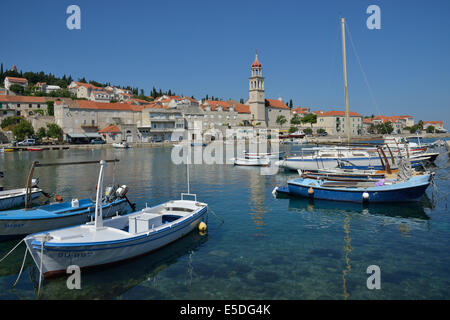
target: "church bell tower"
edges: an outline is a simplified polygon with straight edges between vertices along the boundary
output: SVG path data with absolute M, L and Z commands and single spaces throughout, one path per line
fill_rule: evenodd
M 253 124 L 260 123 L 261 126 L 267 126 L 266 120 L 265 103 L 265 99 L 264 78 L 262 75 L 262 66 L 258 59 L 258 56 L 256 52 L 255 60 L 251 66 L 251 76 L 249 79 L 249 99 L 248 103 L 250 107 L 251 117 L 251 121 Z

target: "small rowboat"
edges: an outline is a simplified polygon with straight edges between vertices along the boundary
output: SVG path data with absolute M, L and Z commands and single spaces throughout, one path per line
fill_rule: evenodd
M 42 151 L 44 149 L 42 148 L 36 148 L 30 147 L 25 150 L 29 151 L 34 152 Z
M 0 148 L 0 153 L 13 152 L 14 150 L 15 149 L 9 148 Z
M 16 189 L 0 191 L 0 210 L 8 210 L 6 209 L 22 206 L 25 202 L 26 188 L 20 188 Z M 39 198 L 42 194 L 42 190 L 38 188 L 31 188 L 31 195 L 32 199 Z

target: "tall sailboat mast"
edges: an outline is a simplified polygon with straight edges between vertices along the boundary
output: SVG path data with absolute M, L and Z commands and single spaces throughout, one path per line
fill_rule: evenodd
M 341 18 L 342 34 L 342 41 L 343 63 L 344 80 L 345 90 L 345 101 L 346 113 L 345 111 L 346 119 L 347 141 L 348 145 L 350 144 L 351 134 L 350 120 L 349 113 L 349 107 L 348 90 L 347 77 L 346 58 L 346 54 L 345 33 L 345 18 Z

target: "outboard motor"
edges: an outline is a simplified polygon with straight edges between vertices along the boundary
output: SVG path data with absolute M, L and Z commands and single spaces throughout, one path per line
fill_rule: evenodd
M 116 191 L 116 196 L 119 198 L 124 198 L 126 194 L 128 191 L 128 187 L 125 185 L 123 185 L 119 187 Z
M 127 202 L 133 211 L 137 210 L 136 209 L 136 205 L 135 203 L 131 203 L 127 197 L 126 194 L 128 191 L 128 187 L 125 185 L 123 185 L 118 188 L 117 187 L 116 194 L 117 198 L 121 199 L 124 198 Z
M 31 183 L 31 187 L 33 188 L 38 187 L 39 179 L 40 178 L 35 178 L 37 179 L 32 179 Z
M 114 201 L 116 198 L 116 186 L 110 186 L 105 189 L 105 201 L 109 203 L 110 202 Z

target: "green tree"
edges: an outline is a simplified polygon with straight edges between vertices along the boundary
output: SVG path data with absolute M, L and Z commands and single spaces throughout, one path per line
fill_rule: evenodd
M 421 120 L 419 120 L 417 124 L 418 131 L 419 130 L 423 130 L 423 128 L 424 122 Z
M 305 134 L 312 134 L 312 130 L 313 132 L 312 128 L 306 128 L 303 130 Z
M 292 118 L 291 119 L 290 123 L 293 125 L 298 125 L 302 123 L 301 118 L 298 114 L 294 114 Z
M 62 140 L 63 135 L 63 131 L 61 127 L 54 123 L 50 123 L 52 124 L 47 124 L 47 136 L 51 138 L 57 138 L 58 140 Z
M 319 130 L 318 128 L 316 132 L 319 133 L 317 134 L 324 133 L 326 132 L 326 130 L 322 128 L 319 128 Z
M 289 107 L 292 108 L 293 106 L 293 102 L 291 98 L 289 102 Z
M 18 124 L 19 122 L 23 120 L 23 118 L 19 116 L 11 116 L 2 120 L 1 125 L 0 123 L 1 128 L 5 130 L 6 131 L 12 130 L 14 126 Z
M 37 132 L 36 135 L 38 139 L 42 139 L 47 136 L 47 132 L 46 132 L 45 128 L 41 127 Z
M 394 130 L 392 123 L 389 120 L 388 122 L 379 124 L 376 126 L 378 134 L 391 134 Z
M 9 90 L 19 95 L 23 95 L 25 90 L 25 88 L 23 86 L 15 84 L 14 84 L 10 86 Z
M 50 116 L 54 116 L 54 101 L 48 101 L 46 102 L 47 106 L 47 114 Z
M 435 131 L 435 127 L 431 125 L 427 127 L 426 132 L 429 133 L 434 133 Z
M 311 130 L 314 123 L 317 123 L 317 115 L 313 113 L 310 113 L 303 117 L 301 120 L 302 123 L 307 123 L 311 124 Z
M 15 125 L 12 131 L 17 140 L 23 140 L 28 137 L 30 137 L 34 134 L 34 130 L 30 122 L 26 120 L 22 119 L 17 125 Z
M 279 115 L 276 120 L 277 121 L 275 122 L 281 126 L 283 126 L 287 121 L 286 117 L 283 115 Z

